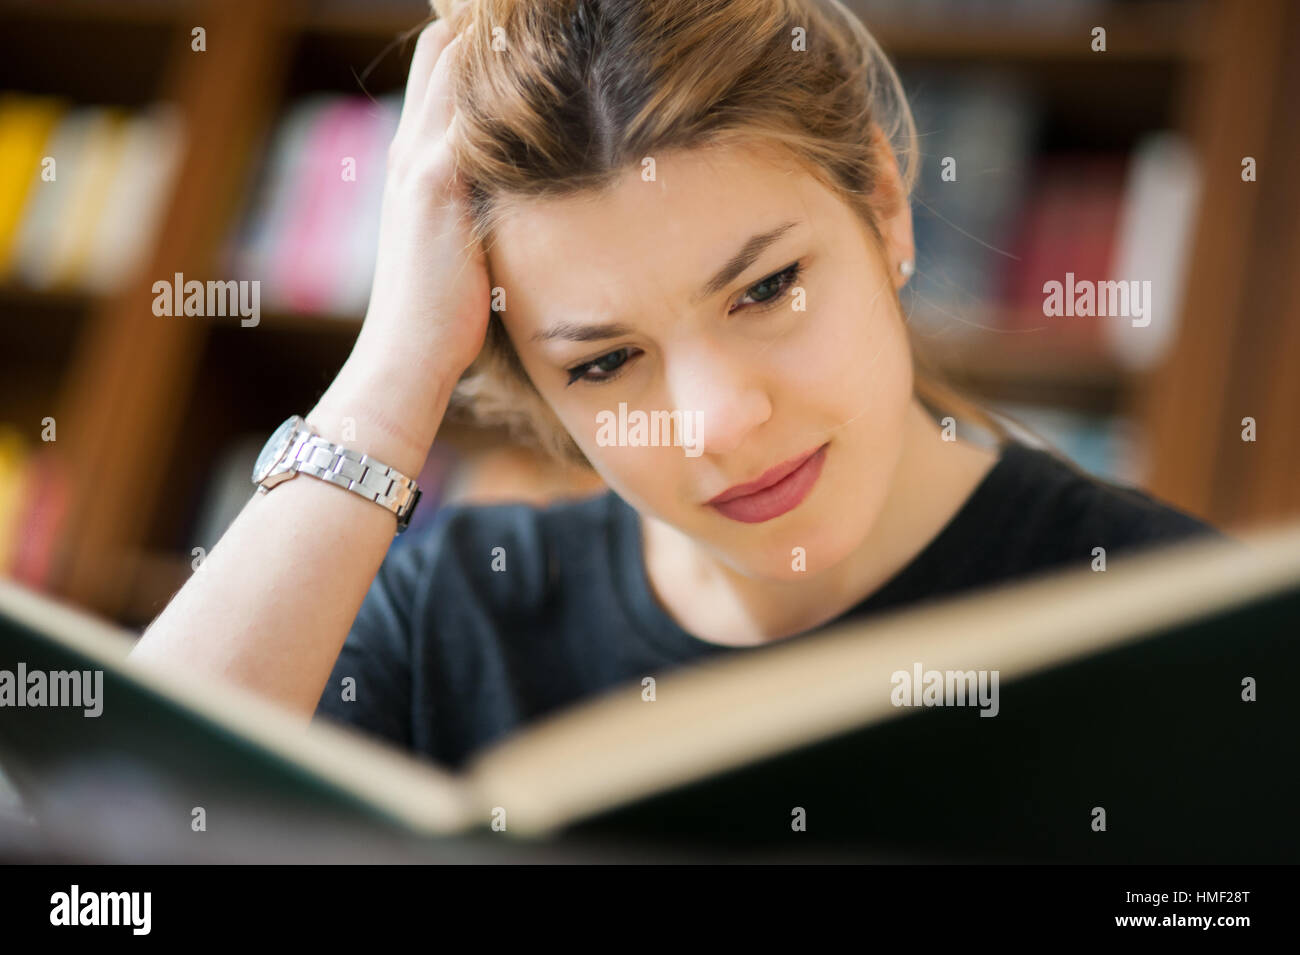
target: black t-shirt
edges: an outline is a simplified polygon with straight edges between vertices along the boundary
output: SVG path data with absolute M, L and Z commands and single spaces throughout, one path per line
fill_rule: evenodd
M 472 753 L 533 719 L 611 687 L 717 654 L 762 652 L 763 647 L 730 647 L 701 640 L 679 626 L 659 604 L 647 585 L 637 513 L 612 491 L 541 508 L 523 504 L 445 506 L 433 524 L 389 551 L 354 622 L 316 711 L 379 736 L 447 767 L 457 767 Z M 1042 450 L 1012 442 L 958 511 L 922 551 L 877 590 L 831 623 L 1069 565 L 1091 566 L 1094 547 L 1105 547 L 1108 570 L 1115 557 L 1153 545 L 1218 530 L 1133 488 L 1103 481 Z M 355 678 L 354 699 L 344 700 L 344 679 Z

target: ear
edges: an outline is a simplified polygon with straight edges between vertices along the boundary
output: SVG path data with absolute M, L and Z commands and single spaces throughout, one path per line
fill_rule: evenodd
M 883 253 L 895 287 L 899 288 L 906 283 L 908 277 L 900 271 L 900 264 L 905 261 L 915 262 L 915 250 L 910 203 L 903 190 L 902 180 L 896 157 L 881 129 L 874 126 L 873 141 L 880 160 L 878 164 L 879 175 L 870 200 L 884 245 Z

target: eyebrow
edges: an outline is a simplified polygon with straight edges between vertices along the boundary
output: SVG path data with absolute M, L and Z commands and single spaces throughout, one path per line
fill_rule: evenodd
M 692 301 L 698 302 L 721 291 L 752 265 L 765 250 L 791 228 L 798 224 L 798 220 L 790 220 L 767 231 L 751 236 L 723 267 L 701 288 Z M 620 323 L 587 324 L 563 321 L 533 335 L 531 341 L 542 342 L 557 340 L 586 342 L 610 339 L 630 334 L 632 329 Z
M 694 298 L 695 303 L 722 290 L 753 264 L 761 254 L 783 234 L 797 224 L 797 220 L 790 220 L 766 232 L 753 235 L 741 248 L 709 281 Z

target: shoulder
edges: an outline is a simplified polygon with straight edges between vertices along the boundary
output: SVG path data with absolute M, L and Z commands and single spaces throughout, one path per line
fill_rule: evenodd
M 1062 557 L 1077 557 L 1099 546 L 1108 552 L 1131 551 L 1200 536 L 1226 537 L 1219 529 L 1137 487 L 1093 475 L 1066 458 L 1044 449 L 1014 442 L 1007 445 L 994 474 L 1002 494 L 1004 517 L 1022 545 L 1032 545 L 1041 552 L 1063 551 Z
M 540 605 L 555 585 L 561 562 L 570 560 L 604 540 L 610 517 L 610 491 L 585 497 L 560 501 L 544 506 L 522 503 L 478 504 L 443 504 L 433 522 L 408 540 L 399 539 L 385 559 L 385 572 L 404 578 L 417 578 L 428 593 L 470 589 L 474 595 L 509 614 Z
M 403 533 L 390 547 L 351 626 L 316 711 L 446 762 L 461 758 L 470 742 L 491 738 L 536 704 L 537 688 L 521 686 L 537 668 L 519 663 L 521 656 L 548 645 L 537 636 L 554 629 L 558 589 L 592 577 L 590 568 L 574 566 L 576 560 L 601 561 L 600 547 L 583 549 L 578 543 L 601 535 L 610 503 L 603 495 L 541 507 L 527 504 L 443 504 L 432 523 Z M 340 690 L 346 677 L 355 681 L 355 692 L 349 699 Z

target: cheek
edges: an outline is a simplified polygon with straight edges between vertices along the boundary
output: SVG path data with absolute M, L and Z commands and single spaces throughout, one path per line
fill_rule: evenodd
M 675 493 L 676 488 L 688 486 L 687 475 L 675 470 L 684 466 L 681 451 L 674 448 L 601 446 L 590 440 L 578 441 L 599 476 L 609 488 L 636 510 L 670 524 L 683 524 L 682 503 Z
M 847 418 L 874 407 L 881 411 L 896 406 L 900 396 L 911 395 L 911 355 L 898 306 L 889 287 L 876 294 L 868 276 L 866 281 L 836 287 L 819 298 L 811 298 L 804 323 L 772 350 L 780 382 L 791 392 L 803 395 L 809 402 Z M 879 417 L 870 413 L 863 418 Z
M 578 389 L 585 387 L 578 382 L 567 389 L 563 384 L 564 376 L 531 356 L 521 356 L 521 362 L 539 395 L 606 484 L 622 495 L 624 488 L 630 492 L 637 487 L 638 473 L 646 470 L 636 455 L 661 450 L 657 448 L 638 448 L 601 445 L 597 442 L 598 425 L 596 413 L 611 404 L 618 406 L 614 400 L 584 400 Z
M 636 506 L 644 503 L 644 509 L 657 514 L 656 501 L 672 500 L 672 489 L 678 486 L 677 477 L 685 459 L 681 448 L 664 446 L 625 446 L 602 444 L 597 441 L 598 427 L 593 410 L 589 416 L 584 413 L 579 421 L 571 414 L 562 415 L 561 420 L 604 482 L 626 500 Z

